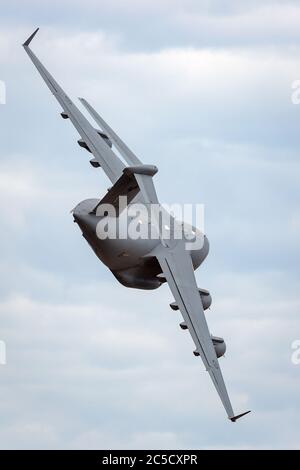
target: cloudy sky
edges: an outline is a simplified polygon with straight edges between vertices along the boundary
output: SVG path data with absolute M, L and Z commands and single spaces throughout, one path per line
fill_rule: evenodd
M 1 144 L 0 177 L 1 228 L 0 339 L 7 344 L 7 365 L 0 365 L 0 448 L 27 448 L 300 448 L 299 419 L 300 365 L 292 364 L 292 342 L 300 337 L 299 235 L 300 231 L 299 158 L 300 105 L 291 104 L 292 83 L 300 77 L 300 6 L 298 1 L 136 0 L 67 0 L 23 1 L 1 1 L 0 30 L 0 79 L 6 83 L 6 105 L 0 105 Z M 221 364 L 236 413 L 252 408 L 252 414 L 233 425 L 228 420 L 201 362 L 192 355 L 193 345 L 189 335 L 179 329 L 180 315 L 167 307 L 172 298 L 167 286 L 152 292 L 124 289 L 95 257 L 72 220 L 70 210 L 82 199 L 102 196 L 110 184 L 105 175 L 89 166 L 87 153 L 78 147 L 76 130 L 59 116 L 59 108 L 20 45 L 38 25 L 42 29 L 31 47 L 75 100 L 78 95 L 87 98 L 144 162 L 156 164 L 160 169 L 155 179 L 160 200 L 169 203 L 205 203 L 205 229 L 211 245 L 210 255 L 197 272 L 198 285 L 211 290 L 214 302 L 207 319 L 212 333 L 225 338 L 228 350 Z

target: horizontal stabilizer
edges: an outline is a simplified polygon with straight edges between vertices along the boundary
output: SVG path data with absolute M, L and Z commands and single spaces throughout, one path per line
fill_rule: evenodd
M 91 213 L 96 214 L 97 208 L 101 205 L 105 204 L 109 204 L 113 205 L 116 210 L 117 217 L 120 214 L 119 209 L 119 197 L 123 196 L 127 196 L 127 204 L 129 204 L 137 194 L 140 190 L 136 180 L 134 174 L 123 173 L 122 175 L 116 182 L 108 191 L 98 204 L 95 207 Z
M 145 184 L 144 178 L 151 178 L 156 174 L 157 170 L 156 166 L 150 165 L 136 165 L 138 166 L 125 167 L 121 176 L 109 190 L 99 203 L 94 208 L 91 213 L 96 214 L 97 209 L 100 205 L 105 204 L 110 204 L 115 207 L 117 216 L 120 214 L 119 199 L 122 195 L 123 196 L 127 197 L 127 205 L 131 202 L 140 191 L 141 189 L 140 185 Z M 124 207 L 122 210 L 126 209 Z

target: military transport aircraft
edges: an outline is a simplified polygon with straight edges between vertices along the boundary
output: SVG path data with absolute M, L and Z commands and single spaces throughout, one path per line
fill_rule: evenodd
M 180 310 L 184 320 L 180 325 L 182 329 L 188 329 L 195 344 L 194 356 L 200 356 L 213 382 L 229 418 L 233 422 L 250 411 L 235 416 L 230 401 L 219 365 L 218 358 L 224 355 L 226 347 L 224 339 L 210 335 L 204 312 L 211 305 L 211 297 L 208 291 L 197 287 L 194 272 L 207 256 L 209 247 L 207 238 L 197 229 L 190 226 L 196 240 L 202 240 L 199 249 L 187 249 L 187 236 L 175 237 L 175 229 L 179 224 L 172 215 L 167 237 L 163 234 L 157 217 L 149 209 L 155 205 L 160 207 L 153 181 L 157 168 L 153 165 L 145 165 L 139 159 L 116 134 L 92 107 L 88 102 L 81 98 L 80 101 L 90 114 L 101 130 L 94 128 L 41 63 L 29 46 L 38 29 L 22 44 L 25 50 L 52 93 L 62 107 L 61 117 L 70 120 L 81 136 L 78 143 L 94 156 L 90 161 L 92 167 L 101 167 L 111 181 L 112 186 L 101 200 L 91 199 L 80 202 L 73 211 L 74 221 L 78 223 L 83 235 L 98 257 L 111 271 L 120 283 L 128 287 L 144 289 L 154 289 L 167 282 L 175 299 L 169 306 L 174 310 Z M 106 210 L 101 212 L 101 208 L 111 205 L 117 209 L 120 196 L 126 197 L 128 207 L 137 201 L 147 206 L 147 219 L 140 222 L 156 227 L 159 236 L 140 239 L 135 239 L 116 237 L 102 239 L 97 232 L 98 221 L 111 216 Z M 120 218 L 122 210 L 118 209 L 114 218 Z M 118 157 L 117 152 L 125 161 Z

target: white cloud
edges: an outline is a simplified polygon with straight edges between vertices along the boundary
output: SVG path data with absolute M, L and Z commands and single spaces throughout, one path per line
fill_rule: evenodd
M 0 304 L 2 331 L 8 347 L 8 364 L 3 369 L 2 396 L 5 390 L 11 391 L 2 404 L 2 413 L 11 417 L 24 408 L 21 418 L 16 416 L 12 429 L 2 433 L 2 446 L 66 448 L 172 448 L 199 447 L 199 439 L 193 438 L 200 422 L 208 430 L 213 422 L 220 432 L 201 437 L 202 447 L 210 446 L 211 439 L 221 447 L 255 447 L 290 447 L 296 428 L 292 425 L 285 437 L 278 431 L 263 444 L 254 438 L 263 422 L 272 423 L 280 409 L 287 417 L 292 406 L 293 411 L 299 381 L 296 367 L 290 363 L 290 343 L 297 329 L 297 298 L 288 300 L 288 296 L 278 304 L 282 294 L 277 290 L 279 277 L 270 276 L 268 282 L 269 288 L 268 295 L 260 282 L 266 282 L 264 275 L 231 275 L 219 279 L 215 302 L 211 311 L 207 314 L 212 331 L 225 337 L 228 348 L 222 367 L 236 410 L 253 408 L 253 415 L 242 423 L 244 431 L 232 432 L 234 441 L 222 440 L 221 436 L 228 425 L 216 395 L 202 364 L 192 356 L 192 343 L 189 336 L 178 329 L 179 315 L 168 309 L 170 295 L 166 288 L 152 293 L 128 291 L 115 283 L 98 283 L 93 286 L 70 286 L 65 292 L 65 302 L 38 302 L 33 299 L 15 296 Z M 289 322 L 282 316 L 283 310 L 289 311 Z M 80 302 L 72 303 L 73 291 Z M 38 438 L 35 429 L 44 428 Z M 41 407 L 46 399 L 47 405 L 41 413 Z M 73 420 L 73 430 L 69 429 L 69 422 Z M 12 416 L 12 408 L 19 403 Z

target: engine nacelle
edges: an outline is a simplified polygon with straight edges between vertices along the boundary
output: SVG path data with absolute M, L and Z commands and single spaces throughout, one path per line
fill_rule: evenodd
M 212 300 L 210 293 L 206 290 L 201 288 L 198 288 L 198 289 L 202 304 L 204 310 L 208 309 L 211 306 Z M 173 302 L 169 304 L 172 310 L 178 310 L 179 308 L 177 302 Z M 162 281 L 160 282 L 166 282 L 166 280 L 163 274 L 160 274 L 156 276 Z
M 211 306 L 212 300 L 210 293 L 206 289 L 198 288 L 201 299 L 203 307 L 204 310 L 208 309 Z
M 212 340 L 215 350 L 217 357 L 218 358 L 224 356 L 224 355 L 226 351 L 226 344 L 223 338 L 212 336 Z
M 98 134 L 104 141 L 109 147 L 112 147 L 112 142 L 106 134 L 99 130 L 95 129 Z M 89 152 L 91 153 L 91 151 L 87 144 L 83 139 L 80 139 L 77 141 L 80 147 L 84 148 Z M 65 117 L 62 118 L 66 119 Z M 64 114 L 66 113 L 61 113 Z

